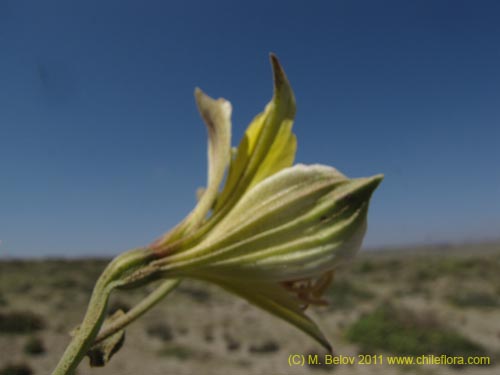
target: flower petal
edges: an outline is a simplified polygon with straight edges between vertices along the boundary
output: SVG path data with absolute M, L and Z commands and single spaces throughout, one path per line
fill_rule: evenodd
M 313 277 L 332 269 L 341 261 L 354 255 L 359 248 L 366 229 L 366 217 L 370 196 L 382 179 L 380 175 L 368 178 L 348 179 L 333 168 L 320 165 L 298 165 L 283 170 L 261 182 L 247 192 L 230 212 L 196 246 L 160 260 L 163 271 L 178 276 L 203 277 L 216 274 L 224 278 L 252 281 L 263 280 L 276 282 Z
M 231 123 L 230 119 L 232 107 L 229 102 L 221 98 L 217 100 L 212 99 L 197 88 L 195 92 L 196 101 L 201 115 L 207 127 L 209 135 L 208 152 L 208 178 L 207 187 L 200 199 L 198 204 L 188 217 L 188 228 L 197 228 L 204 219 L 211 208 L 217 196 L 219 187 L 224 177 L 225 171 L 229 163 L 231 156 Z
M 330 344 L 316 324 L 304 313 L 300 306 L 300 300 L 287 292 L 284 288 L 277 284 L 271 283 L 251 283 L 253 284 L 233 282 L 229 283 L 219 282 L 212 280 L 212 281 L 228 291 L 237 295 L 245 299 L 249 302 L 288 322 L 307 334 L 318 342 L 330 352 L 332 349 Z
M 249 126 L 238 148 L 235 159 L 230 168 L 225 186 L 216 205 L 215 210 L 219 210 L 225 206 L 231 206 L 251 187 L 260 181 L 284 168 L 291 166 L 294 160 L 296 149 L 296 138 L 292 131 L 293 119 L 295 115 L 295 99 L 289 82 L 276 56 L 271 54 L 271 62 L 273 67 L 274 81 L 274 94 L 272 100 L 266 107 L 265 111 L 257 116 Z
M 201 115 L 207 127 L 209 137 L 208 146 L 208 175 L 207 188 L 202 190 L 197 205 L 185 219 L 175 228 L 153 244 L 157 249 L 161 249 L 162 246 L 193 232 L 203 223 L 209 211 L 213 206 L 218 194 L 219 187 L 224 177 L 225 171 L 231 159 L 231 120 L 230 120 L 232 108 L 230 102 L 224 99 L 220 98 L 216 100 L 208 96 L 196 87 L 195 92 L 196 102 Z

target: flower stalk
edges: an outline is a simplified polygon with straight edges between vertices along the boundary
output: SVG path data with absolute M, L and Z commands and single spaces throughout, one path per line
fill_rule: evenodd
M 105 312 L 111 291 L 120 285 L 120 278 L 128 272 L 147 263 L 151 258 L 151 251 L 142 248 L 132 250 L 122 254 L 113 260 L 105 269 L 97 281 L 91 296 L 85 316 L 82 322 L 53 372 L 53 375 L 68 375 L 73 374 L 76 368 L 92 345 L 105 318 Z

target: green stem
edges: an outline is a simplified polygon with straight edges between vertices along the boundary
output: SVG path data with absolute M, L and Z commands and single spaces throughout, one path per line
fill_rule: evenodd
M 134 321 L 150 309 L 161 300 L 180 283 L 181 279 L 170 279 L 165 281 L 139 303 L 126 313 L 109 324 L 105 324 L 103 328 L 95 339 L 93 344 L 98 344 Z
M 108 299 L 111 292 L 114 288 L 120 284 L 119 278 L 127 271 L 136 267 L 147 263 L 152 257 L 151 252 L 147 249 L 134 249 L 123 254 L 117 257 L 108 265 L 99 278 L 94 288 L 85 316 L 81 325 L 71 341 L 53 372 L 52 375 L 69 375 L 73 374 L 76 368 L 81 361 L 92 344 L 103 322 Z

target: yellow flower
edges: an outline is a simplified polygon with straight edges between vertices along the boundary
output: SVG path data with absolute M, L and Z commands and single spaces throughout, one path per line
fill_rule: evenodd
M 382 175 L 365 178 L 350 179 L 331 167 L 320 165 L 293 165 L 296 148 L 296 136 L 291 132 L 295 111 L 295 99 L 287 78 L 276 57 L 271 55 L 274 77 L 274 94 L 271 101 L 249 126 L 238 148 L 231 150 L 231 104 L 223 99 L 213 100 L 196 88 L 195 95 L 198 107 L 208 129 L 209 138 L 208 151 L 209 168 L 207 188 L 203 191 L 196 207 L 178 226 L 150 246 L 157 259 L 150 264 L 166 278 L 195 278 L 212 282 L 287 321 L 304 331 L 329 349 L 329 343 L 316 325 L 304 312 L 304 305 L 325 303 L 321 296 L 331 281 L 333 270 L 356 253 L 360 247 L 366 230 L 366 218 L 370 197 L 382 179 Z M 227 178 L 223 190 L 219 189 L 228 166 Z
M 198 204 L 182 222 L 148 247 L 130 250 L 116 257 L 106 268 L 96 282 L 84 319 L 54 370 L 53 375 L 72 374 L 86 353 L 92 358 L 91 364 L 105 364 L 121 345 L 125 327 L 147 311 L 176 287 L 182 278 L 194 278 L 212 282 L 287 321 L 308 334 L 329 350 L 330 345 L 318 327 L 303 311 L 308 304 L 325 304 L 322 295 L 332 280 L 333 271 L 358 251 L 366 230 L 366 216 L 371 195 L 382 179 L 382 175 L 365 178 L 350 179 L 331 167 L 320 165 L 293 165 L 296 148 L 296 138 L 292 131 L 295 108 L 295 99 L 289 83 L 276 57 L 271 55 L 274 77 L 274 96 L 264 111 L 252 121 L 237 149 L 231 149 L 231 104 L 223 99 L 214 100 L 197 89 L 195 95 L 198 107 L 208 129 L 208 186 L 200 195 Z M 149 295 L 127 312 L 104 320 L 108 298 L 114 289 L 138 286 L 161 278 L 167 279 Z M 224 189 L 218 190 L 226 173 L 228 168 Z

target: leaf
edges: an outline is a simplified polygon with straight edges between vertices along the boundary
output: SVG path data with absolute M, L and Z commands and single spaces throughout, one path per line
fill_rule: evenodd
M 106 365 L 110 360 L 113 355 L 121 348 L 124 342 L 125 338 L 125 330 L 122 329 L 118 331 L 98 344 L 91 347 L 87 353 L 87 355 L 89 358 L 91 367 L 102 367 Z M 125 314 L 124 310 L 118 310 L 111 316 L 106 319 L 106 323 L 111 323 Z

